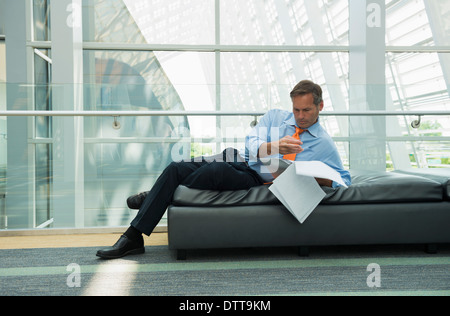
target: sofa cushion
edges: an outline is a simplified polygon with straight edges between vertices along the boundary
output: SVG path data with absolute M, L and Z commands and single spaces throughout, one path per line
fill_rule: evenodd
M 443 187 L 444 200 L 450 200 L 450 168 L 434 168 L 432 169 L 412 169 L 398 170 L 394 171 L 395 173 L 415 175 L 423 177 L 439 182 Z
M 325 204 L 351 204 L 374 203 L 391 203 L 414 202 L 418 201 L 425 202 L 443 201 L 443 187 L 439 182 L 419 176 L 395 173 L 391 172 L 374 172 L 351 170 L 352 182 L 352 186 L 345 188 L 342 187 L 335 190 L 327 188 L 323 188 L 327 195 L 322 203 Z
M 179 186 L 174 194 L 173 205 L 178 206 L 240 206 L 263 205 L 273 205 L 280 204 L 279 200 L 275 197 L 269 189 L 269 185 L 260 186 L 254 187 L 248 190 L 228 191 L 219 191 L 205 190 L 191 189 L 184 186 Z
M 404 174 L 383 172 L 351 171 L 353 185 L 347 188 L 342 187 L 335 189 L 322 187 L 327 195 L 322 202 L 322 204 L 353 204 L 376 203 L 390 203 L 413 202 L 417 201 L 426 202 L 443 201 L 443 187 L 439 182 L 419 176 Z M 269 191 L 269 185 L 265 185 L 252 188 L 250 190 L 230 191 L 215 191 L 190 189 L 181 185 L 176 191 L 174 197 L 173 205 L 180 206 L 213 206 L 211 207 L 230 206 L 269 205 L 280 204 L 279 200 Z

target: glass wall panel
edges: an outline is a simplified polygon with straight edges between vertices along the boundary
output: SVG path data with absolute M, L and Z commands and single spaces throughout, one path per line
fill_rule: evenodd
M 36 200 L 35 219 L 36 227 L 43 225 L 51 225 L 51 223 L 45 223 L 52 219 L 53 215 L 52 200 L 53 167 L 52 166 L 53 159 L 52 158 L 52 144 L 36 144 L 35 157 L 36 164 L 35 167 L 35 192 Z
M 3 177 L 0 176 L 1 186 L 3 186 L 4 201 L 0 201 L 0 206 L 3 202 L 4 208 L 3 219 L 1 221 L 5 228 L 14 229 L 30 229 L 35 228 L 34 206 L 35 204 L 34 196 L 35 180 L 34 165 L 35 149 L 32 137 L 34 132 L 29 127 L 33 125 L 33 118 L 21 117 L 0 117 L 0 121 L 2 128 L 3 137 L 0 137 L 0 144 L 5 150 L 0 150 L 0 158 L 3 162 Z M 33 110 L 34 96 L 34 87 L 30 84 L 19 84 L 7 82 L 5 90 L 7 95 L 7 105 L 3 110 L 17 110 L 21 111 Z
M 387 106 L 389 110 L 416 111 L 450 110 L 450 97 L 446 65 L 450 57 L 449 53 L 388 53 L 386 58 L 387 64 L 386 70 L 388 87 Z M 402 136 L 417 137 L 450 137 L 450 116 L 424 116 L 420 128 L 412 128 L 410 123 L 417 118 L 407 117 L 387 117 L 387 136 L 394 137 Z M 444 142 L 440 143 L 415 141 L 408 144 L 395 143 L 396 151 L 400 146 L 404 146 L 403 156 L 408 156 L 412 167 L 424 168 L 433 167 L 450 167 L 448 159 L 448 150 L 449 144 Z
M 52 110 L 51 77 L 51 63 L 47 60 L 43 59 L 41 55 L 35 54 L 34 62 L 35 68 L 34 72 L 35 78 L 35 109 L 39 111 L 48 111 Z M 36 128 L 35 136 L 38 138 L 49 138 L 52 134 L 52 117 L 35 117 L 35 130 Z M 50 50 L 39 50 L 39 53 L 51 59 Z
M 0 20 L 0 35 L 3 36 L 5 35 L 4 25 L 5 25 L 4 19 L 2 15 L 0 15 L 1 19 Z M 4 6 L 4 2 L 2 1 L 0 1 L 0 12 L 4 12 L 5 11 Z M 2 41 L 1 39 L 0 41 Z
M 5 228 L 6 224 L 6 208 L 5 204 L 6 190 L 6 185 L 7 177 L 6 179 L 7 155 L 7 140 L 6 119 L 1 117 L 0 118 L 0 229 Z M 3 83 L 0 83 L 0 100 L 2 97 L 1 89 L 3 89 L 4 85 Z
M 51 0 L 33 0 L 33 15 L 34 23 L 33 27 L 34 33 L 34 39 L 37 41 L 51 41 L 51 27 L 50 16 Z
M 324 96 L 325 111 L 341 110 L 340 111 L 348 110 L 348 53 L 324 53 L 309 52 L 305 53 L 221 53 L 221 109 L 225 111 L 246 111 L 263 112 L 276 108 L 292 111 L 292 102 L 290 98 L 290 93 L 294 86 L 301 80 L 309 78 L 320 84 L 323 88 Z M 347 118 L 328 117 L 322 117 L 321 122 L 332 136 L 348 136 L 348 127 Z M 221 117 L 221 126 L 232 126 L 246 131 L 251 121 L 249 118 Z
M 160 144 L 142 143 L 129 143 L 86 144 L 85 147 L 85 225 L 89 227 L 104 226 L 117 226 L 128 225 L 134 213 L 127 208 L 126 201 L 127 197 L 136 193 L 149 190 L 153 184 L 161 170 L 161 166 L 155 165 L 154 161 L 155 155 L 161 154 Z
M 143 43 L 144 40 L 140 31 L 137 27 L 135 22 L 129 12 L 123 0 L 83 0 L 83 6 L 82 10 L 83 14 L 83 40 L 93 42 L 138 43 Z
M 183 137 L 190 138 L 189 123 L 186 117 L 152 116 L 138 116 L 134 117 L 119 117 L 115 120 L 121 124 L 119 128 L 113 126 L 114 119 L 109 117 L 86 117 L 84 121 L 85 131 L 85 219 L 86 225 L 114 226 L 128 224 L 131 214 L 125 203 L 128 196 L 143 191 L 149 190 L 158 176 L 171 161 L 190 157 L 190 140 L 183 141 Z M 154 52 L 86 51 L 84 55 L 84 86 L 85 110 L 109 111 L 140 110 L 177 111 L 186 109 L 177 90 L 168 77 Z M 200 68 L 191 75 L 193 79 L 198 73 L 202 73 L 204 69 Z M 170 63 L 171 57 L 162 54 L 166 63 Z M 193 82 L 197 89 L 190 92 L 198 95 L 198 89 Z M 178 83 L 183 84 L 183 80 L 177 80 Z
M 335 141 L 338 151 L 344 166 L 344 168 L 349 169 L 350 169 L 349 158 L 349 142 Z
M 94 42 L 139 43 L 160 44 L 215 44 L 215 27 L 214 18 L 215 14 L 214 1 L 208 0 L 173 0 L 169 1 L 153 0 L 83 0 L 83 9 L 84 40 Z
M 140 110 L 183 110 L 184 106 L 182 100 L 153 52 L 129 52 L 107 51 L 86 51 L 84 55 L 84 77 L 85 87 L 84 91 L 85 103 L 84 110 L 105 110 L 114 111 L 131 110 L 135 111 Z M 85 118 L 85 137 L 92 137 L 169 137 L 175 128 L 187 127 L 187 120 L 183 118 L 140 117 L 136 118 L 121 118 L 122 129 L 113 131 L 111 118 Z
M 6 228 L 6 206 L 5 202 L 6 194 L 6 183 L 7 179 L 6 175 L 7 151 L 6 120 L 0 117 L 0 229 Z
M 336 0 L 327 1 L 289 0 L 284 1 L 272 0 L 251 0 L 247 1 L 233 0 L 229 0 L 220 2 L 221 21 L 221 44 L 241 45 L 348 45 L 348 19 L 349 15 L 348 8 L 348 1 Z
M 386 3 L 386 35 L 387 45 L 396 46 L 412 46 L 417 45 L 421 46 L 448 45 L 450 44 L 449 34 L 450 30 L 450 26 L 448 22 L 448 15 L 450 11 L 448 0 L 435 0 L 431 1 L 425 0 L 388 0 Z
M 387 94 L 386 105 L 388 110 L 417 111 L 450 110 L 450 53 L 387 53 L 386 58 L 387 63 L 386 70 Z M 448 17 L 450 13 L 449 3 L 445 0 L 425 1 L 400 0 L 402 1 L 386 1 L 386 44 L 392 46 L 412 46 L 417 47 L 450 45 Z M 450 167 L 448 156 L 449 141 L 424 141 L 420 140 L 429 137 L 441 138 L 450 136 L 450 118 L 446 116 L 433 117 L 424 116 L 420 128 L 411 128 L 411 121 L 418 117 L 386 117 L 387 137 L 415 137 L 416 141 L 404 142 L 388 142 L 388 160 L 392 159 L 392 165 L 388 169 L 403 167 L 425 168 Z
M 2 111 L 6 110 L 6 52 L 5 41 L 0 39 L 0 110 Z
M 186 111 L 211 111 L 220 110 L 220 103 L 216 102 L 218 91 L 216 88 L 216 72 L 219 71 L 215 69 L 216 57 L 214 53 L 194 52 L 154 52 L 157 59 L 174 89 L 177 93 Z M 207 117 L 192 117 L 188 117 L 190 134 L 194 137 L 210 137 L 214 135 L 214 131 L 216 124 L 216 118 L 211 116 Z
M 428 141 L 415 141 L 405 142 L 406 152 L 407 153 L 410 165 L 410 168 L 420 168 L 424 169 L 429 168 L 450 168 L 450 141 Z M 391 170 L 396 168 L 393 164 L 387 166 L 387 170 Z M 391 142 L 389 145 L 397 146 L 403 143 L 395 142 Z
M 387 77 L 387 84 L 391 86 L 392 91 L 393 100 L 406 106 L 415 107 L 420 106 L 428 100 L 435 100 L 434 106 L 431 104 L 427 104 L 436 110 L 443 105 L 439 100 L 448 100 L 449 94 L 446 79 L 444 75 L 445 65 L 444 61 L 450 57 L 450 54 L 426 53 L 389 53 L 387 56 L 387 67 L 386 71 Z
M 4 229 L 6 226 L 6 208 L 5 199 L 6 189 L 6 185 L 7 177 L 6 179 L 7 149 L 7 122 L 6 117 L 0 117 L 0 229 Z M 6 65 L 5 44 L 4 40 L 0 40 L 0 111 L 6 111 Z
M 417 111 L 450 110 L 450 53 L 394 53 L 396 46 L 406 46 L 412 50 L 436 48 L 443 52 L 450 45 L 449 0 L 386 0 L 386 57 L 386 84 L 375 87 L 349 86 L 349 76 L 361 76 L 358 70 L 349 75 L 350 54 L 340 51 L 349 45 L 349 32 L 358 32 L 359 28 L 348 30 L 352 2 L 345 0 L 170 0 L 83 0 L 83 40 L 91 46 L 84 51 L 84 81 L 83 90 L 84 110 L 190 111 L 263 112 L 276 108 L 291 111 L 290 91 L 299 80 L 310 79 L 320 84 L 324 90 L 325 112 L 348 111 L 350 102 L 359 102 L 357 91 L 363 91 L 362 103 L 370 99 L 366 94 L 373 90 L 386 97 L 386 111 Z M 126 226 L 137 212 L 127 209 L 126 199 L 129 195 L 150 189 L 160 173 L 171 161 L 216 153 L 227 147 L 242 149 L 252 122 L 261 118 L 252 116 L 166 117 L 86 117 L 82 119 L 84 127 L 80 142 L 84 148 L 84 175 L 70 180 L 84 182 L 81 186 L 70 184 L 69 189 L 56 187 L 64 182 L 64 173 L 72 166 L 57 166 L 64 162 L 58 155 L 69 144 L 57 134 L 56 123 L 64 120 L 41 117 L 17 119 L 0 117 L 0 229 L 7 228 L 7 214 L 12 228 L 53 227 L 52 220 L 82 223 L 85 227 Z M 321 115 L 321 123 L 335 140 L 345 166 L 349 168 L 349 147 L 358 142 L 376 143 L 368 157 L 386 158 L 386 170 L 402 167 L 437 168 L 450 167 L 450 116 L 424 116 L 418 129 L 411 128 L 411 121 L 418 117 L 396 116 L 363 118 L 350 127 L 361 132 L 351 135 L 349 125 L 350 118 Z M 42 41 L 51 41 L 50 0 L 33 0 L 29 2 L 33 24 L 30 39 L 23 39 L 34 52 L 24 64 L 33 68 L 23 72 L 33 75 L 29 83 L 8 84 L 8 110 L 52 110 L 57 89 L 51 89 L 52 75 L 51 50 L 42 48 Z M 6 83 L 4 43 L 0 40 L 0 110 L 6 110 Z M 273 52 L 274 46 L 278 49 L 288 46 L 306 49 L 310 46 L 325 46 L 327 50 L 339 45 L 339 52 L 316 52 L 321 47 L 302 52 Z M 73 214 L 61 207 L 69 197 L 73 199 L 74 195 L 84 197 L 84 205 Z M 16 157 L 23 157 L 18 166 L 26 165 L 26 170 L 5 165 L 7 148 Z M 21 141 L 20 146 L 7 146 L 6 122 L 19 127 L 9 138 Z M 248 44 L 261 48 L 261 52 L 242 52 Z M 160 51 L 145 51 L 145 43 L 161 47 Z M 77 91 L 71 83 L 57 88 L 71 92 Z M 206 47 L 200 45 L 217 45 L 209 52 L 201 52 Z M 8 184 L 8 203 L 4 204 Z
M 314 52 L 298 53 L 221 53 L 221 93 L 222 97 L 221 104 L 222 109 L 229 111 L 235 109 L 244 110 L 264 111 L 274 108 L 280 108 L 291 111 L 291 102 L 289 94 L 293 87 L 301 80 L 308 78 L 323 86 L 325 102 L 325 110 L 331 110 L 335 108 L 343 108 L 348 109 L 348 53 L 318 53 Z M 343 95 L 342 101 L 337 98 L 337 94 Z M 334 88 L 329 90 L 327 86 Z M 336 96 L 333 100 L 331 95 Z

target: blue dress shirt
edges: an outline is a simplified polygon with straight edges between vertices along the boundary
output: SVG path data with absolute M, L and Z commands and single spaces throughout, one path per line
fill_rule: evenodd
M 296 130 L 296 124 L 294 114 L 291 112 L 280 110 L 270 110 L 261 120 L 246 138 L 245 159 L 251 168 L 258 172 L 265 182 L 272 182 L 274 179 L 271 173 L 267 171 L 258 159 L 258 153 L 260 146 L 264 143 L 268 143 L 279 140 L 287 135 L 292 136 Z M 335 143 L 329 135 L 318 122 L 317 122 L 306 131 L 299 136 L 303 143 L 302 148 L 305 150 L 296 156 L 296 161 L 321 161 L 329 166 L 339 172 L 344 182 L 349 186 L 351 185 L 351 177 L 349 172 L 343 168 L 342 162 L 337 150 Z M 267 158 L 284 158 L 280 153 Z M 333 182 L 333 188 L 340 186 L 338 183 Z

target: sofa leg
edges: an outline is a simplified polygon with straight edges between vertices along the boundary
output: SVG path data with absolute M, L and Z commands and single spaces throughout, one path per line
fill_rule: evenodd
M 425 247 L 425 252 L 429 254 L 436 254 L 438 252 L 438 248 L 437 244 L 426 244 Z
M 187 250 L 180 250 L 180 249 L 176 251 L 177 255 L 177 260 L 186 260 L 187 258 Z
M 301 257 L 308 257 L 309 255 L 309 247 L 305 246 L 299 246 L 298 249 L 298 255 Z

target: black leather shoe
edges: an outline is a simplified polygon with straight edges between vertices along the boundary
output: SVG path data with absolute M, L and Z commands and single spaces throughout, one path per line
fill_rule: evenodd
M 138 194 L 131 196 L 127 199 L 127 204 L 130 209 L 138 210 L 141 206 L 147 196 L 149 192 L 149 191 L 145 192 L 142 192 Z
M 141 254 L 145 253 L 144 242 L 142 236 L 138 241 L 134 241 L 130 240 L 126 235 L 122 235 L 115 245 L 110 248 L 103 250 L 99 250 L 96 255 L 104 259 L 117 259 L 129 255 Z

